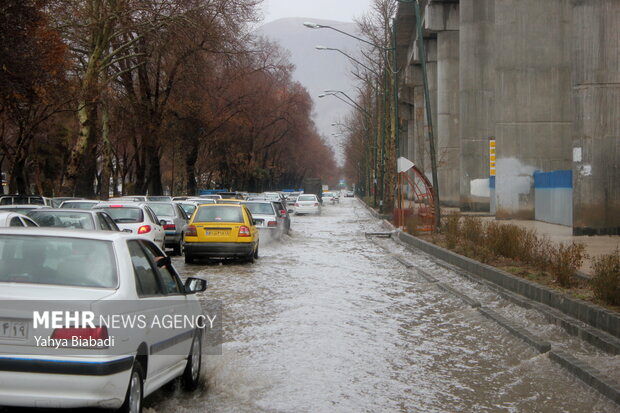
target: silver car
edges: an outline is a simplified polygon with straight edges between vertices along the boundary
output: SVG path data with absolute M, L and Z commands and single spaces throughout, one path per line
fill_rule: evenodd
M 285 230 L 284 218 L 279 214 L 273 202 L 267 200 L 265 201 L 248 201 L 243 203 L 248 209 L 252 215 L 252 217 L 256 226 L 261 232 L 261 239 L 264 234 L 273 239 L 279 239 Z
M 184 232 L 188 222 L 189 218 L 184 209 L 179 204 L 171 202 L 148 202 L 147 204 L 155 213 L 162 224 L 165 234 L 165 247 L 172 248 L 175 255 L 181 255 L 183 248 L 183 240 Z
M 165 237 L 164 229 L 162 227 L 162 221 L 160 221 L 150 207 L 144 203 L 134 203 L 130 202 L 116 203 L 103 203 L 103 202 L 93 208 L 93 210 L 102 210 L 106 212 L 110 215 L 121 231 L 136 234 L 157 244 L 160 248 L 164 249 Z
M 113 219 L 105 212 L 100 210 L 56 209 L 40 209 L 28 212 L 28 216 L 33 220 L 41 227 L 53 227 L 73 229 L 95 230 L 108 231 L 121 231 Z

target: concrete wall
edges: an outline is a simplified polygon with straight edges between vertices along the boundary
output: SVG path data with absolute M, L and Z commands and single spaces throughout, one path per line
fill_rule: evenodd
M 620 233 L 620 0 L 424 0 L 421 4 L 425 14 L 423 28 L 427 53 L 429 85 L 434 128 L 440 165 L 440 198 L 449 205 L 458 204 L 464 210 L 490 210 L 501 218 L 535 218 L 549 215 L 542 213 L 544 195 L 540 194 L 537 201 L 533 175 L 535 171 L 573 170 L 573 224 L 575 234 Z M 413 102 L 407 123 L 407 151 L 430 178 L 427 130 L 421 74 L 417 74 L 406 99 Z M 398 13 L 402 32 L 397 37 L 398 45 L 412 73 L 419 72 L 415 23 L 411 4 L 400 3 Z M 496 137 L 497 151 L 495 188 L 490 186 L 488 137 Z M 565 197 L 555 202 L 568 203 L 570 196 Z M 572 221 L 565 217 L 558 220 L 564 223 Z
M 459 76 L 460 98 L 460 128 L 461 150 L 460 175 L 460 192 L 461 206 L 462 210 L 489 211 L 490 205 L 490 192 L 486 194 L 481 186 L 489 186 L 489 161 L 488 138 L 495 135 L 494 113 L 495 101 L 495 65 L 494 60 L 495 16 L 494 12 L 495 0 L 460 0 L 460 65 Z
M 460 138 L 459 115 L 460 110 L 459 91 L 459 31 L 439 31 L 437 35 L 437 77 L 438 81 L 437 92 L 437 145 L 439 165 L 438 175 L 442 200 L 445 205 L 460 206 L 460 161 L 461 157 L 460 146 Z
M 620 0 L 598 0 L 574 1 L 573 13 L 573 97 L 575 104 L 575 126 L 573 132 L 575 154 L 573 166 L 574 192 L 574 234 L 592 234 L 597 233 L 620 234 Z
M 534 198 L 532 173 L 536 170 L 570 169 L 570 145 L 572 127 L 570 54 L 571 48 L 571 0 L 495 0 L 495 50 L 496 62 L 495 111 L 495 127 L 497 143 L 497 179 L 496 184 L 497 216 L 534 219 Z

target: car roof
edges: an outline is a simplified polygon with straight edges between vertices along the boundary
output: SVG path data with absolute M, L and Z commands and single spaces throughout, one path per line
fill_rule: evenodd
M 88 239 L 112 241 L 129 238 L 131 234 L 113 231 L 101 231 L 78 229 L 70 229 L 55 227 L 6 227 L 4 228 L 0 228 L 0 235 L 21 235 L 44 236 L 50 236 Z

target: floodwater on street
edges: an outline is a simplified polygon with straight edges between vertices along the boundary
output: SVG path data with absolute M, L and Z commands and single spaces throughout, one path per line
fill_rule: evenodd
M 551 361 L 458 299 L 430 284 L 413 269 L 407 269 L 386 251 L 382 243 L 394 243 L 388 240 L 375 241 L 365 238 L 364 232 L 382 230 L 379 224 L 356 199 L 343 198 L 339 205 L 324 206 L 322 216 L 293 216 L 291 236 L 260 248 L 260 259 L 254 264 L 196 265 L 187 266 L 177 257 L 174 261 L 181 275 L 199 275 L 209 280 L 206 298 L 222 300 L 224 332 L 223 355 L 204 357 L 204 385 L 195 393 L 189 394 L 176 390 L 161 390 L 147 399 L 148 412 L 372 412 L 385 411 L 432 412 L 616 412 L 618 407 Z M 428 258 L 411 254 L 408 258 L 415 266 L 428 267 Z

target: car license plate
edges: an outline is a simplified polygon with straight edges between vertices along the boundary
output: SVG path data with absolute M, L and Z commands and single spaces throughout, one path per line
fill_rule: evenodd
M 24 339 L 24 340 L 28 338 L 28 326 L 27 322 L 22 321 L 12 320 L 0 319 L 0 338 L 20 339 Z
M 205 235 L 208 236 L 227 236 L 229 235 L 229 231 L 227 230 L 208 230 L 210 231 L 205 231 Z

